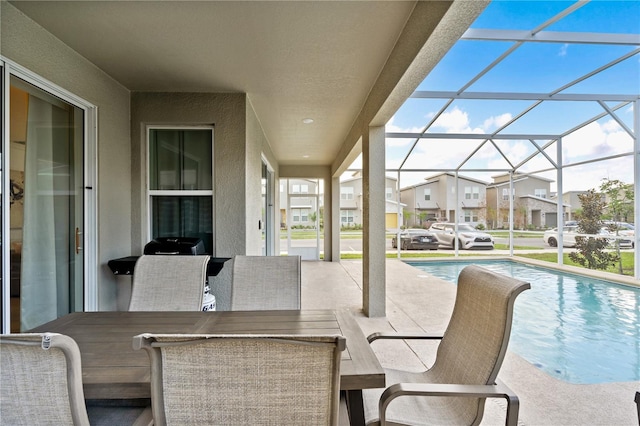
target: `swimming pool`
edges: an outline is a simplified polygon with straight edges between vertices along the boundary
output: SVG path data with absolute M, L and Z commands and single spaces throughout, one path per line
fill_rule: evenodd
M 509 349 L 552 376 L 570 383 L 585 384 L 636 381 L 640 380 L 640 289 L 574 274 L 505 260 L 501 261 L 481 261 L 405 262 L 439 278 L 455 283 L 462 268 L 473 263 L 506 275 L 510 275 L 531 283 L 531 289 L 521 294 L 516 301 Z

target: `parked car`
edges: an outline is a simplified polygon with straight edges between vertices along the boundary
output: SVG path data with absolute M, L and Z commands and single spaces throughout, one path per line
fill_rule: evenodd
M 468 249 L 477 248 L 494 249 L 494 241 L 491 235 L 477 230 L 472 226 L 466 223 L 458 224 L 458 240 L 460 249 Z M 456 239 L 455 232 L 455 223 L 433 223 L 429 229 L 435 235 L 438 240 L 440 247 L 450 248 L 454 248 Z
M 627 230 L 618 230 L 618 238 L 616 238 L 615 230 L 612 230 L 612 226 L 610 224 L 601 228 L 598 235 L 601 235 L 607 238 L 609 247 L 614 247 L 616 239 L 619 240 L 620 248 L 634 248 L 634 231 Z M 578 226 L 565 226 L 563 234 L 563 247 L 576 247 L 576 237 L 583 235 L 578 232 Z M 544 242 L 551 247 L 557 247 L 559 238 L 557 228 L 545 231 L 543 238 Z
M 564 226 L 563 237 L 563 247 L 576 247 L 576 242 L 575 237 L 578 232 L 577 229 L 577 225 Z M 551 247 L 557 247 L 559 239 L 558 232 L 558 227 L 545 231 L 543 235 L 543 241 Z
M 438 247 L 438 240 L 433 234 L 423 229 L 406 229 L 400 233 L 401 249 L 404 250 L 416 249 L 423 250 L 436 250 Z M 392 247 L 397 249 L 397 241 L 396 236 L 392 236 Z
M 609 233 L 613 235 L 617 234 L 619 243 L 621 248 L 634 248 L 635 244 L 635 229 L 634 225 L 625 222 L 621 222 L 605 221 L 605 225 Z M 615 242 L 615 237 L 612 241 Z

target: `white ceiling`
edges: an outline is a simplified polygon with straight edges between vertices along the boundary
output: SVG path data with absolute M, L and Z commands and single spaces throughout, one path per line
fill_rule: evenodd
M 413 1 L 75 1 L 11 1 L 14 6 L 131 91 L 210 92 L 246 92 L 278 161 L 281 165 L 328 165 L 333 162 L 371 94 L 380 80 L 379 76 L 394 51 L 411 44 L 413 28 L 421 23 L 410 20 L 417 4 Z M 439 22 L 446 10 L 442 2 L 428 2 L 433 10 L 430 25 Z M 394 85 L 405 76 L 399 71 L 394 79 L 383 84 Z M 416 79 L 413 89 L 427 73 L 424 69 Z M 468 17 L 458 32 L 463 32 L 470 23 Z M 313 124 L 302 124 L 304 118 L 313 118 Z

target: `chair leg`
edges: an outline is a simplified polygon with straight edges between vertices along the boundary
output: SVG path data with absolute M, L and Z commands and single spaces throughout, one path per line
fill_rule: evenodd
M 362 390 L 347 390 L 346 393 L 346 400 L 350 422 L 351 426 L 364 426 L 365 424 L 363 398 Z
M 339 412 L 338 419 L 338 426 L 350 426 L 349 416 L 348 411 L 345 391 L 341 391 L 340 394 Z
M 146 408 L 145 409 L 135 421 L 132 426 L 153 426 L 153 417 L 151 408 L 150 406 Z

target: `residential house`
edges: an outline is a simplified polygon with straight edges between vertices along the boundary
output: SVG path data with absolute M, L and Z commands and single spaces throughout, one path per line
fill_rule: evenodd
M 576 220 L 576 212 L 580 211 L 582 207 L 582 204 L 578 196 L 586 193 L 586 191 L 567 191 L 562 194 L 562 201 L 563 205 L 568 205 L 567 212 L 566 220 Z M 552 198 L 557 200 L 557 194 Z
M 456 205 L 458 209 L 458 221 L 468 223 L 475 226 L 486 221 L 486 191 L 487 183 L 479 180 L 459 175 L 457 176 L 453 173 L 442 173 L 425 178 L 425 182 L 410 186 L 401 189 L 401 202 L 406 204 L 405 227 L 423 227 L 434 221 L 454 221 L 456 217 Z
M 487 186 L 487 222 L 490 228 L 497 229 L 508 227 L 509 219 L 509 193 L 511 188 L 513 203 L 513 215 L 514 227 L 518 229 L 537 228 L 551 228 L 556 226 L 558 222 L 557 216 L 558 210 L 557 201 L 551 198 L 551 186 L 552 180 L 537 176 L 520 174 L 504 174 L 493 177 L 493 182 Z M 570 204 L 563 204 L 563 220 L 567 221 L 570 208 Z
M 319 223 L 320 215 L 320 211 L 322 207 L 319 181 L 315 179 L 281 179 L 279 184 L 280 190 L 280 228 L 285 230 L 288 226 L 302 228 L 314 228 Z
M 363 179 L 360 172 L 355 172 L 351 178 L 340 181 L 340 222 L 342 227 L 363 226 Z M 388 231 L 395 231 L 398 227 L 398 223 L 403 223 L 403 211 L 405 206 L 402 202 L 398 209 L 397 192 L 397 178 L 385 176 L 385 229 Z

